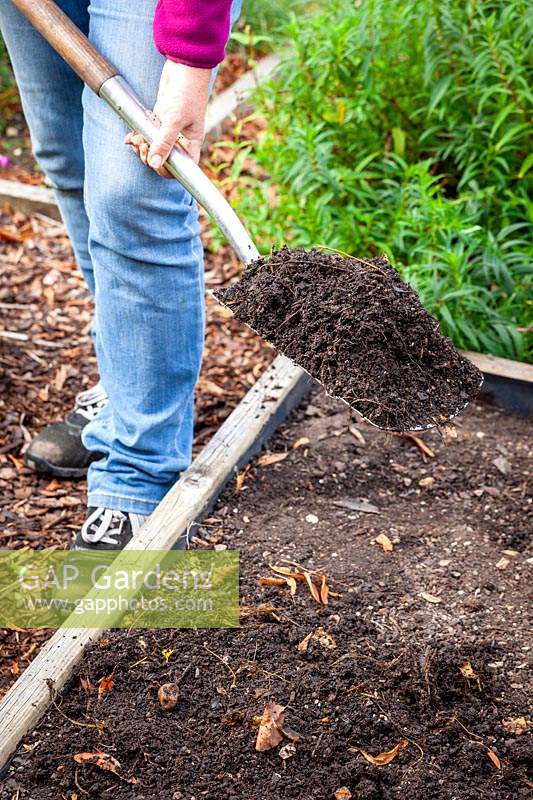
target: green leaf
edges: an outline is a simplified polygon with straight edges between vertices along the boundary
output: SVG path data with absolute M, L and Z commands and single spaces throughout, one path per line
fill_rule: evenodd
M 429 117 L 438 105 L 451 84 L 454 78 L 453 74 L 449 74 L 440 79 L 435 85 L 432 91 L 427 113 Z
M 520 179 L 524 177 L 533 165 L 533 152 L 531 152 L 524 160 L 522 164 L 518 173 L 518 176 Z
M 392 127 L 393 148 L 396 155 L 403 156 L 405 152 L 406 135 L 404 130 L 399 127 Z

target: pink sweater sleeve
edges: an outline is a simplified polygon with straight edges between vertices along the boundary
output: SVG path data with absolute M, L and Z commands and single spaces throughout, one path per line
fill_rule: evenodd
M 214 67 L 223 60 L 230 29 L 230 20 L 231 0 L 158 0 L 154 22 L 154 41 L 159 52 L 169 59 L 189 66 L 208 69 Z

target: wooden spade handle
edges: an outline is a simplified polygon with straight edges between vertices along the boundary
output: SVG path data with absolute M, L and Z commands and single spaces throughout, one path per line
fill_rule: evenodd
M 98 94 L 103 83 L 110 78 L 118 75 L 118 70 L 100 54 L 87 38 L 62 10 L 51 0 L 13 0 L 11 1 L 73 69 L 90 88 Z

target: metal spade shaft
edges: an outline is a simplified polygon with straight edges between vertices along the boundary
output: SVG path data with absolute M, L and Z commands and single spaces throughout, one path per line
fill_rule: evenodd
M 90 88 L 106 102 L 125 122 L 132 129 L 142 134 L 148 142 L 152 141 L 158 129 L 150 115 L 127 82 L 110 62 L 104 58 L 70 19 L 52 0 L 12 0 L 13 3 Z M 258 252 L 251 238 L 232 208 L 213 184 L 188 155 L 175 146 L 165 164 L 168 170 L 204 208 L 217 224 L 240 260 L 246 264 L 258 257 Z
M 89 87 L 107 103 L 124 121 L 128 127 L 143 135 L 147 142 L 151 143 L 156 135 L 158 128 L 149 110 L 145 108 L 127 82 L 107 59 L 103 57 L 71 20 L 52 0 L 12 0 L 12 2 Z M 210 180 L 188 155 L 178 147 L 174 147 L 165 163 L 166 168 L 192 195 L 214 220 L 242 263 L 246 265 L 257 258 L 259 254 L 250 236 L 235 212 Z M 431 426 L 418 426 L 416 431 Z M 463 409 L 457 409 L 450 419 Z M 302 374 L 307 371 L 298 366 Z

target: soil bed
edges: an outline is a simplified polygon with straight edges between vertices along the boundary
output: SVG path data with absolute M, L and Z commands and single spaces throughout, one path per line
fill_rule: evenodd
M 217 295 L 235 315 L 319 380 L 332 396 L 344 399 L 378 427 L 403 431 L 437 425 L 456 415 L 478 392 L 482 380 L 479 371 L 459 354 L 451 342 L 440 333 L 438 322 L 424 310 L 416 293 L 402 281 L 397 271 L 383 258 L 369 260 L 348 258 L 318 250 L 291 249 L 284 247 L 267 259 L 261 258 L 246 268 L 240 281 Z
M 528 462 L 533 451 L 527 421 L 507 416 L 489 407 L 472 406 L 459 418 L 456 438 L 443 438 L 434 430 L 421 439 L 383 433 L 357 421 L 348 408 L 320 393 L 296 413 L 271 444 L 271 452 L 259 458 L 228 490 L 199 533 L 198 546 L 224 545 L 241 550 L 242 627 L 238 630 L 109 632 L 88 654 L 69 687 L 18 751 L 0 792 L 0 800 L 34 800 L 114 797 L 118 800 L 331 800 L 343 786 L 354 800 L 512 800 L 526 800 L 532 787 L 526 776 L 528 745 L 528 659 L 530 652 L 527 618 L 527 545 L 532 525 Z M 287 585 L 261 585 L 260 577 L 276 577 L 270 566 L 288 565 L 324 574 L 331 592 L 328 605 L 317 603 L 301 580 L 293 598 Z M 267 752 L 256 752 L 257 722 L 268 700 L 286 706 L 284 741 Z M 189 664 L 175 710 L 164 712 L 157 701 L 158 687 L 179 677 Z M 119 775 L 73 759 L 76 754 L 100 751 L 120 761 Z M 393 751 L 401 743 L 396 756 L 382 767 L 365 758 Z M 111 673 L 114 685 L 99 701 L 98 684 Z

